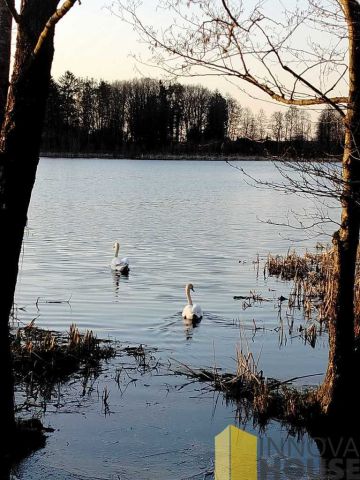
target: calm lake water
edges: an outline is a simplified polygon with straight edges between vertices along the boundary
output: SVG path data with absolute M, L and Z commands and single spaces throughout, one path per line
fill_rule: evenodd
M 269 218 L 277 223 L 286 222 L 289 211 L 312 211 L 314 206 L 308 199 L 252 187 L 240 172 L 221 162 L 195 161 L 140 161 L 41 159 L 31 204 L 16 295 L 19 319 L 25 323 L 38 316 L 36 325 L 64 331 L 74 322 L 82 329 L 92 329 L 101 337 L 111 337 L 130 344 L 144 344 L 158 348 L 161 359 L 175 359 L 197 367 L 217 365 L 233 371 L 236 348 L 242 338 L 242 345 L 259 357 L 259 364 L 266 375 L 284 379 L 296 376 L 324 373 L 327 360 L 327 337 L 322 337 L 314 350 L 304 343 L 296 330 L 303 321 L 299 313 L 293 332 L 279 339 L 277 298 L 288 293 L 289 285 L 263 277 L 263 263 L 268 253 L 286 253 L 289 248 L 312 249 L 317 241 L 328 242 L 330 237 L 304 239 L 300 232 L 266 223 Z M 167 390 L 159 379 L 145 380 L 123 397 L 114 400 L 118 412 L 104 420 L 97 402 L 82 412 L 49 414 L 48 422 L 61 430 L 52 435 L 45 450 L 26 461 L 18 475 L 22 478 L 47 478 L 47 472 L 59 469 L 58 478 L 188 478 L 196 472 L 199 459 L 207 466 L 213 455 L 213 436 L 234 421 L 234 408 L 218 401 L 215 414 L 213 396 L 193 399 L 195 386 L 177 392 L 173 378 Z M 198 327 L 190 331 L 185 329 L 180 315 L 186 301 L 183 287 L 189 281 L 195 286 L 194 300 L 204 309 L 204 318 Z M 270 162 L 238 162 L 253 177 L 265 180 L 279 180 L 279 174 Z M 131 269 L 128 278 L 114 276 L 109 267 L 113 255 L 112 246 L 115 239 L 120 242 L 120 256 L 129 256 Z M 242 301 L 233 300 L 233 295 L 247 295 L 252 289 L 269 301 L 244 309 Z M 184 463 L 156 456 L 157 470 L 150 460 L 160 450 L 181 452 Z M 273 437 L 287 437 L 275 423 L 270 430 Z M 147 459 L 135 460 L 144 443 Z M 302 381 L 313 384 L 322 380 L 319 376 Z M 285 306 L 281 315 L 286 326 L 287 319 Z M 259 276 L 254 261 L 260 257 Z M 254 324 L 265 328 L 254 333 Z M 99 435 L 100 446 L 93 441 Z M 192 454 L 186 458 L 187 448 Z

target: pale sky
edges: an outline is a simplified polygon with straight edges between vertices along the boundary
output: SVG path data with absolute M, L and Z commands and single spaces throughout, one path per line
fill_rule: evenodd
M 133 47 L 136 47 L 136 38 L 130 26 L 123 24 L 119 19 L 112 15 L 106 7 L 106 0 L 83 0 L 81 5 L 76 4 L 73 8 L 61 21 L 57 27 L 55 39 L 55 56 L 52 73 L 55 78 L 68 70 L 79 76 L 99 78 L 110 80 L 128 79 L 135 75 L 133 61 L 127 57 Z
M 109 11 L 107 7 L 112 3 L 108 0 L 82 0 L 81 5 L 77 4 L 72 9 L 61 21 L 57 27 L 55 39 L 55 55 L 52 72 L 53 77 L 57 78 L 67 70 L 73 72 L 76 76 L 89 77 L 111 81 L 131 79 L 135 77 L 146 76 L 158 78 L 162 76 L 162 72 L 155 68 L 146 67 L 137 63 L 131 55 L 135 53 L 146 57 L 146 47 L 140 44 L 137 36 L 130 25 L 123 22 Z M 223 78 L 206 78 L 200 77 L 182 80 L 183 83 L 199 83 L 211 89 L 218 89 L 224 94 L 229 93 L 239 100 L 243 106 L 248 106 L 255 111 L 261 108 L 267 111 L 272 111 L 283 107 L 266 102 L 257 101 L 245 95 Z M 165 21 L 170 19 L 163 13 L 155 10 L 154 6 L 156 2 L 152 0 L 145 0 L 148 6 L 146 19 L 147 23 L 159 24 L 163 15 Z M 255 92 L 257 97 L 259 92 Z M 267 100 L 266 96 L 262 97 Z
M 147 57 L 147 47 L 140 44 L 137 35 L 133 30 L 131 26 L 123 22 L 108 10 L 112 0 L 82 0 L 81 5 L 76 4 L 70 12 L 58 23 L 55 39 L 55 56 L 52 73 L 56 79 L 67 70 L 72 71 L 77 76 L 108 80 L 108 81 L 129 79 L 143 75 L 159 79 L 163 74 L 157 69 L 140 65 L 131 57 L 132 53 L 141 54 L 143 58 Z M 262 108 L 268 113 L 285 107 L 271 101 L 266 95 L 259 94 L 256 88 L 253 92 L 254 96 L 263 98 L 265 102 L 259 101 L 248 96 L 223 78 L 217 77 L 201 77 L 184 80 L 183 83 L 199 83 L 211 89 L 219 89 L 223 94 L 229 93 L 240 101 L 243 106 L 249 106 L 254 112 Z M 168 23 L 171 18 L 166 12 L 155 9 L 156 0 L 145 0 L 144 7 L 146 23 L 157 26 Z M 243 83 L 239 81 L 239 86 L 244 87 Z

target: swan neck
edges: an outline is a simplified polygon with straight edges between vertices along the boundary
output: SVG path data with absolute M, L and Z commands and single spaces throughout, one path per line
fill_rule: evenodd
M 190 292 L 190 289 L 187 285 L 186 290 L 186 294 L 188 302 L 189 305 L 193 305 L 193 304 Z
M 119 244 L 116 244 L 115 247 L 115 257 L 118 257 L 119 251 Z

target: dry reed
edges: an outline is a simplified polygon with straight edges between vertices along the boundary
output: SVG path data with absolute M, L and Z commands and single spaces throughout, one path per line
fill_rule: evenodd
M 289 309 L 302 308 L 306 320 L 317 320 L 320 325 L 325 324 L 332 318 L 334 318 L 336 305 L 334 301 L 336 274 L 336 265 L 334 249 L 323 249 L 323 252 L 311 253 L 307 252 L 301 256 L 294 251 L 289 251 L 286 256 L 277 256 L 269 255 L 264 270 L 264 275 L 274 276 L 286 281 L 292 281 L 293 285 L 288 302 Z M 360 333 L 360 249 L 359 251 L 356 272 L 355 301 L 355 314 L 358 333 Z M 314 331 L 306 332 L 313 336 Z
M 98 365 L 101 360 L 108 359 L 115 355 L 115 349 L 107 342 L 98 340 L 91 330 L 84 334 L 80 333 L 76 325 L 71 325 L 68 335 L 36 328 L 31 322 L 27 327 L 18 329 L 12 340 L 12 348 L 15 376 L 18 381 L 23 381 L 30 378 L 44 384 L 53 383 L 66 380 L 70 374 Z
M 237 349 L 237 374 L 223 373 L 218 369 L 195 369 L 178 361 L 179 367 L 173 370 L 175 374 L 182 374 L 199 381 L 208 383 L 209 387 L 222 393 L 228 401 L 235 401 L 239 411 L 246 412 L 253 417 L 255 423 L 264 428 L 270 419 L 277 419 L 285 423 L 291 424 L 294 428 L 299 429 L 305 428 L 311 422 L 314 417 L 319 415 L 319 408 L 314 395 L 315 390 L 306 388 L 300 389 L 291 386 L 292 382 L 301 377 L 297 377 L 284 381 L 264 377 L 263 372 L 258 370 L 257 363 L 251 353 L 245 353 Z

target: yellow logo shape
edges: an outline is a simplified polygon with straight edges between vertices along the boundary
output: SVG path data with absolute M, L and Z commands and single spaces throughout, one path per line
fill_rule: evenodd
M 237 427 L 230 425 L 222 432 L 215 437 L 215 480 L 257 480 L 257 437 L 237 428 Z

